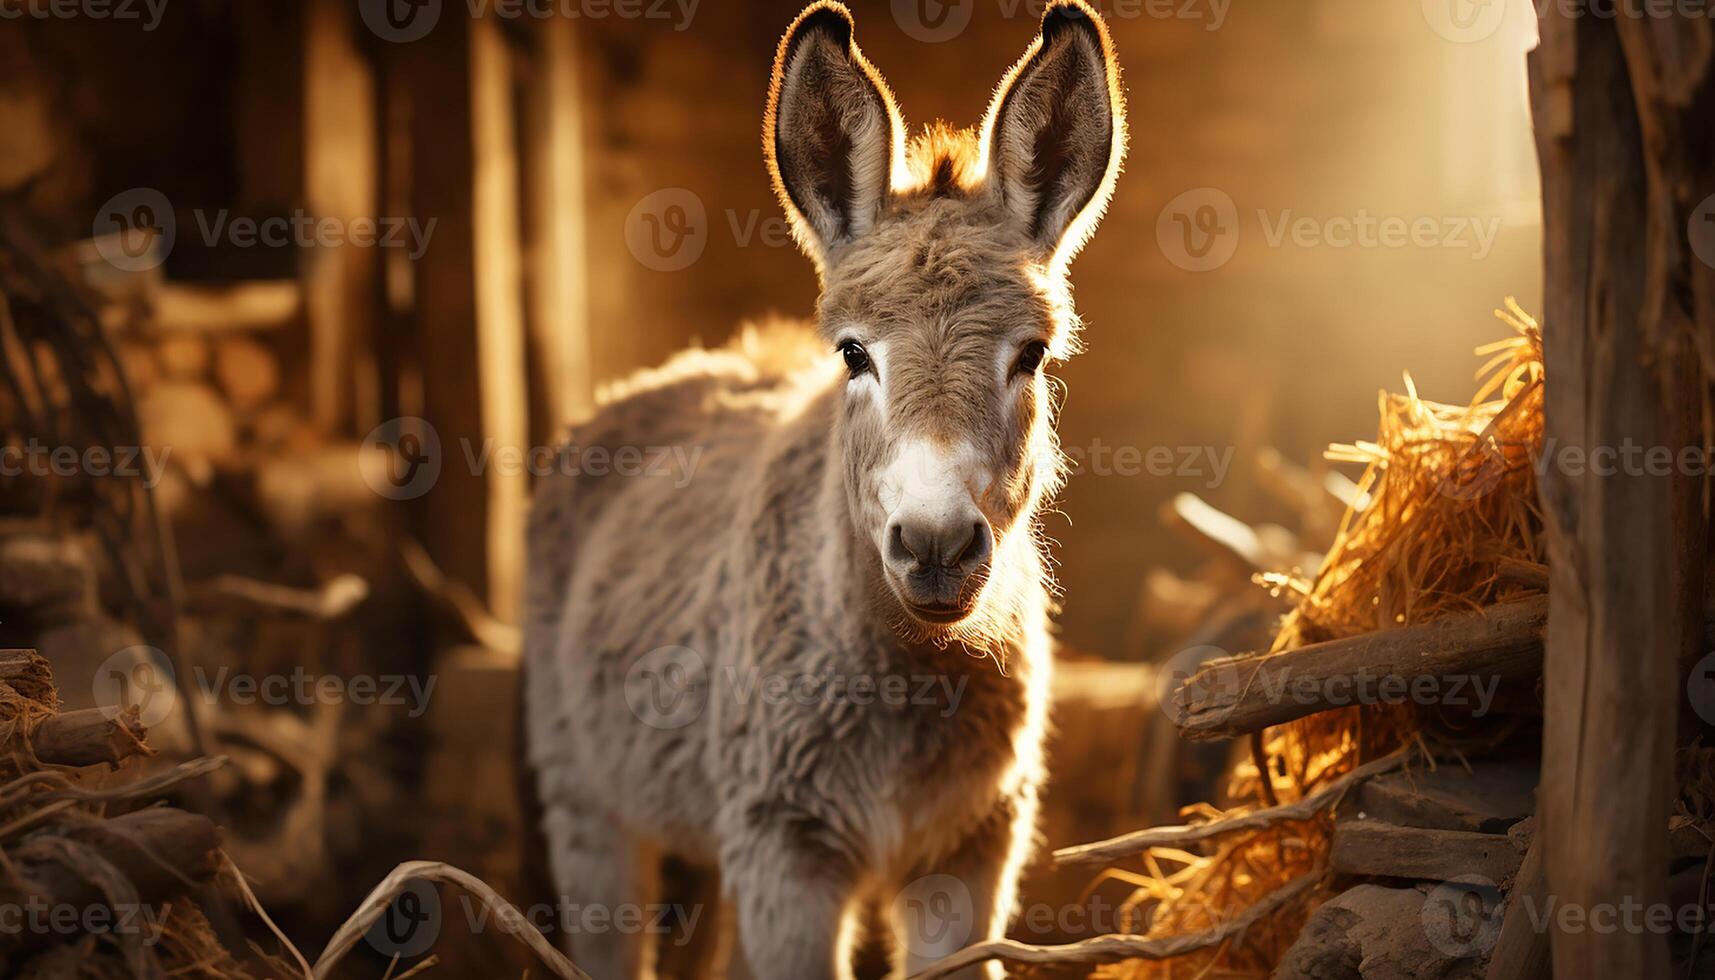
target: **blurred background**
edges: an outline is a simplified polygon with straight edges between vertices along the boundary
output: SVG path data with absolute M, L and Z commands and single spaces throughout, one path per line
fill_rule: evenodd
M 807 315 L 817 293 L 814 271 L 792 244 L 763 168 L 759 138 L 770 60 L 797 0 L 158 0 L 0 1 L 0 203 L 4 217 L 7 363 L 35 378 L 0 395 L 7 446 L 89 446 L 93 404 L 134 411 L 157 462 L 115 492 L 112 475 L 12 465 L 0 477 L 0 646 L 40 648 L 68 706 L 99 704 L 113 657 L 159 647 L 205 684 L 153 720 L 162 754 L 225 751 L 236 763 L 207 779 L 235 860 L 297 943 L 316 949 L 388 867 L 412 856 L 453 861 L 512 893 L 519 841 L 509 773 L 522 539 L 530 456 L 611 383 L 688 345 L 720 345 L 748 320 Z M 1214 797 L 1226 749 L 1184 753 L 1153 707 L 1161 665 L 1200 645 L 1236 651 L 1266 645 L 1279 604 L 1252 575 L 1313 569 L 1353 488 L 1320 452 L 1374 433 L 1377 392 L 1410 371 L 1424 397 L 1461 402 L 1471 393 L 1475 346 L 1505 334 L 1490 313 L 1506 296 L 1540 307 L 1540 223 L 1522 53 L 1535 41 L 1529 3 L 1452 0 L 1102 0 L 1125 72 L 1132 145 L 1110 212 L 1071 272 L 1088 351 L 1063 366 L 1062 442 L 1079 464 L 1050 523 L 1063 590 L 1061 703 L 1046 835 L 1052 847 L 1107 836 Z M 996 81 L 1032 38 L 1041 6 L 1024 0 L 854 0 L 860 45 L 893 86 L 909 126 L 978 123 Z M 246 699 L 212 680 L 222 666 L 248 675 L 336 677 L 344 695 Z M 26 326 L 87 311 L 87 345 L 111 347 L 117 369 L 88 351 L 34 357 Z M 1090 901 L 1088 876 L 1035 874 L 1025 900 L 1058 909 Z M 1091 923 L 1059 917 L 1027 934 L 1036 943 L 1078 938 Z M 401 680 L 396 703 L 356 697 L 357 677 Z M 84 356 L 88 384 L 54 372 Z M 502 945 L 488 937 L 468 944 L 477 963 Z

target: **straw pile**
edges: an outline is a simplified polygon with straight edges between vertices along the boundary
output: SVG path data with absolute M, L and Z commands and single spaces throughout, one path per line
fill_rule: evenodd
M 1407 375 L 1404 392 L 1382 394 L 1380 430 L 1374 441 L 1331 447 L 1328 458 L 1365 464 L 1359 503 L 1348 511 L 1322 567 L 1310 581 L 1265 575 L 1266 584 L 1296 593 L 1297 605 L 1284 620 L 1270 653 L 1427 621 L 1505 600 L 1527 589 L 1507 569 L 1540 568 L 1545 559 L 1533 464 L 1542 442 L 1543 368 L 1539 325 L 1510 300 L 1497 316 L 1513 328 L 1515 336 L 1477 351 L 1490 358 L 1478 372 L 1479 390 L 1468 406 L 1439 404 L 1421 399 Z M 1223 811 L 1201 804 L 1186 813 L 1193 822 L 1238 820 L 1234 830 L 1188 848 L 1151 847 L 1140 856 L 1145 873 L 1113 869 L 1106 874 L 1135 884 L 1129 927 L 1156 941 L 1215 931 L 1226 935 L 1207 949 L 1168 959 L 1134 959 L 1096 969 L 1095 977 L 1117 979 L 1267 977 L 1318 904 L 1332 896 L 1324 882 L 1297 892 L 1240 933 L 1228 927 L 1290 883 L 1321 876 L 1330 850 L 1333 819 L 1326 809 L 1307 818 L 1250 826 L 1241 819 L 1252 807 Z M 1324 712 L 1272 729 L 1260 744 L 1272 774 L 1264 788 L 1256 765 L 1240 766 L 1233 776 L 1233 797 L 1271 796 L 1284 804 L 1304 799 L 1366 761 L 1411 744 L 1455 745 L 1497 737 L 1496 731 L 1449 731 L 1425 709 L 1410 705 L 1375 705 Z

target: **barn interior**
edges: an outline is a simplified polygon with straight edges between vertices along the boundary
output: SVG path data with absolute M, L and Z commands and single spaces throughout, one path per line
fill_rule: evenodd
M 1596 904 L 1622 879 L 1644 897 L 1705 908 L 1715 816 L 1715 769 L 1701 744 L 1715 701 L 1704 655 L 1705 468 L 1613 476 L 1546 464 L 1555 446 L 1704 446 L 1715 321 L 1715 245 L 1704 234 L 1715 173 L 1705 114 L 1715 91 L 1710 23 L 1681 12 L 1615 19 L 1520 2 L 1380 4 L 1356 0 L 1102 0 L 1128 93 L 1131 151 L 1102 228 L 1071 269 L 1086 351 L 1061 365 L 1060 438 L 1074 468 L 1048 523 L 1062 595 L 1042 849 L 1028 870 L 1010 946 L 980 951 L 1021 977 L 1305 977 L 1710 975 L 1715 949 L 1690 929 L 1598 935 L 1519 918 L 1531 894 Z M 519 625 L 531 467 L 611 384 L 688 346 L 720 346 L 749 324 L 810 315 L 818 285 L 778 206 L 758 147 L 770 62 L 797 0 L 275 0 L 0 0 L 0 499 L 0 729 L 10 761 L 0 796 L 0 890 L 12 903 L 163 910 L 159 925 L 0 929 L 0 958 L 12 976 L 580 976 L 533 928 L 501 925 L 526 892 L 516 767 Z M 999 77 L 1034 35 L 1042 4 L 1020 0 L 856 0 L 859 43 L 896 91 L 908 125 L 978 123 Z M 717 897 L 669 876 L 661 907 L 710 911 L 660 925 L 661 976 L 722 976 L 733 954 Z M 629 465 L 674 480 L 686 463 L 664 446 Z

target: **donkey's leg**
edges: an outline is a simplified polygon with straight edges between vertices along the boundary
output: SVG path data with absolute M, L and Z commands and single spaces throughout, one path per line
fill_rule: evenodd
M 648 908 L 658 872 L 649 849 L 627 835 L 601 810 L 567 793 L 550 799 L 545 808 L 544 829 L 557 896 L 556 921 L 560 945 L 583 970 L 599 980 L 632 980 L 648 975 L 644 930 L 615 928 L 624 907 Z M 584 930 L 585 923 L 597 923 L 601 928 Z
M 907 883 L 892 906 L 896 936 L 897 976 L 911 976 L 929 964 L 970 945 L 1003 938 L 1017 901 L 1017 878 L 1033 846 L 1037 805 L 1033 797 L 1006 801 L 944 860 L 922 867 L 918 877 Z M 951 975 L 958 980 L 1001 980 L 1005 974 L 998 962 L 965 969 Z
M 846 863 L 797 842 L 791 830 L 773 830 L 754 835 L 727 850 L 722 863 L 737 907 L 739 944 L 734 959 L 743 958 L 745 968 L 738 974 L 759 980 L 850 980 L 852 955 L 848 917 L 855 881 Z

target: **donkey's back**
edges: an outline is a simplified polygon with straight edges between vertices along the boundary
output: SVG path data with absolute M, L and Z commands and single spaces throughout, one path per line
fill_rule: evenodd
M 769 446 L 802 399 L 803 367 L 822 346 L 801 326 L 775 324 L 745 331 L 727 348 L 682 352 L 662 367 L 642 372 L 606 392 L 595 414 L 566 434 L 551 470 L 537 485 L 530 518 L 524 638 L 527 763 L 543 778 L 537 788 L 545 812 L 597 812 L 652 831 L 692 860 L 710 860 L 706 775 L 698 755 L 706 746 L 688 714 L 707 693 L 705 652 L 722 650 L 720 609 L 745 548 L 737 515 L 753 504 L 767 479 Z M 578 776 L 558 784 L 555 772 Z

